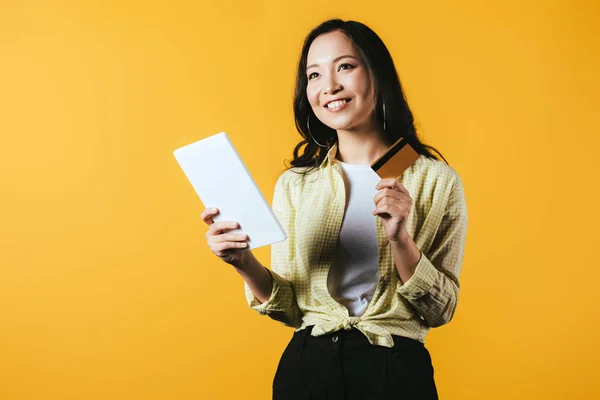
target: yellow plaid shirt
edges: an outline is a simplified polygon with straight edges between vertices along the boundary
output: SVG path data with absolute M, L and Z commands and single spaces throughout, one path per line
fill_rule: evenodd
M 341 167 L 336 157 L 338 144 L 334 144 L 321 165 L 304 178 L 289 169 L 278 178 L 275 188 L 272 209 L 288 235 L 288 239 L 271 246 L 271 270 L 273 289 L 269 300 L 261 304 L 245 284 L 246 297 L 251 308 L 298 330 L 314 325 L 312 336 L 319 336 L 339 330 L 356 328 L 364 334 L 372 344 L 393 347 L 393 334 L 424 342 L 430 328 L 440 326 L 450 321 L 456 309 L 459 290 L 459 276 L 462 264 L 468 218 L 463 187 L 458 173 L 445 163 L 422 155 L 416 162 L 397 178 L 407 189 L 414 201 L 407 222 L 407 231 L 421 251 L 421 257 L 413 276 L 402 285 L 395 267 L 392 250 L 380 218 L 376 218 L 379 260 L 378 267 L 380 278 L 370 303 L 364 313 L 358 317 L 351 317 L 346 308 L 331 297 L 327 285 L 327 278 L 345 211 L 346 194 Z

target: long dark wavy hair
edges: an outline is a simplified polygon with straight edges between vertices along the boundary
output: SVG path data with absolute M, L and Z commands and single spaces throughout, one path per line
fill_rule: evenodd
M 327 152 L 337 140 L 336 131 L 322 123 L 313 112 L 308 100 L 306 92 L 308 80 L 306 73 L 308 51 L 313 41 L 320 35 L 334 31 L 341 31 L 352 41 L 360 57 L 370 73 L 375 89 L 375 116 L 383 131 L 383 110 L 385 105 L 385 133 L 389 142 L 394 143 L 402 137 L 421 155 L 440 160 L 429 149 L 435 151 L 448 164 L 442 154 L 433 147 L 422 143 L 419 139 L 415 128 L 413 115 L 409 108 L 392 58 L 386 46 L 377 34 L 364 24 L 354 21 L 344 21 L 340 19 L 332 19 L 322 23 L 310 32 L 304 42 L 298 66 L 293 105 L 296 129 L 304 139 L 294 147 L 293 158 L 290 163 L 291 167 L 310 167 L 300 172 L 304 175 L 318 167 L 326 156 Z M 319 143 L 328 145 L 323 148 L 317 145 L 308 132 L 310 124 L 310 133 Z

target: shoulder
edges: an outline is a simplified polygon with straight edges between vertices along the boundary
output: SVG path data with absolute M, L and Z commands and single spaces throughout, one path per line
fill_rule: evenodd
M 299 168 L 295 167 L 286 170 L 279 175 L 276 182 L 274 190 L 273 205 L 279 205 L 284 204 L 288 207 L 292 207 L 293 208 L 304 192 L 307 178 L 316 172 L 312 171 L 305 175 L 302 174 L 309 168 Z
M 464 193 L 461 180 L 457 171 L 443 161 L 442 161 L 422 155 L 398 178 L 408 191 L 414 201 L 413 205 L 415 210 L 415 214 L 421 216 L 424 220 L 428 216 L 432 216 L 431 223 L 435 221 L 448 213 L 455 215 L 466 215 Z
M 442 161 L 422 155 L 421 155 L 417 161 L 404 173 L 406 173 L 421 182 L 433 185 L 434 187 L 443 188 L 453 188 L 456 184 L 461 184 L 460 177 L 457 171 L 449 165 Z
M 313 170 L 309 172 L 309 167 L 293 167 L 286 170 L 280 174 L 276 182 L 276 189 L 282 189 L 289 190 L 293 187 L 297 188 L 303 186 L 306 182 L 307 178 L 313 175 L 318 173 L 318 168 Z

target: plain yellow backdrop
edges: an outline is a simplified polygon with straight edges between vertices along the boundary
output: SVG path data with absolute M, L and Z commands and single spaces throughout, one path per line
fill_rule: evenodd
M 329 17 L 360 20 L 373 28 L 390 48 L 424 142 L 439 148 L 463 179 L 470 216 L 458 311 L 451 324 L 431 331 L 426 344 L 432 354 L 440 399 L 600 399 L 598 376 L 600 350 L 598 242 L 600 7 L 597 1 L 296 1 L 36 1 L 0 0 L 0 400 L 60 399 L 269 399 L 273 374 L 293 330 L 252 312 L 246 305 L 240 276 L 209 252 L 200 215 L 203 207 L 172 155 L 172 150 L 220 131 L 226 130 L 270 203 L 275 182 L 299 137 L 293 126 L 292 101 L 296 63 L 305 34 Z M 256 250 L 257 258 L 269 266 L 269 247 Z

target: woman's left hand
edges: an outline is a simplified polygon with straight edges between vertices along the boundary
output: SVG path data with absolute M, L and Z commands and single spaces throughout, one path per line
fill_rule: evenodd
M 412 205 L 413 201 L 407 189 L 395 178 L 387 178 L 380 180 L 376 187 L 379 191 L 374 198 L 376 207 L 372 214 L 381 216 L 383 226 L 384 226 L 388 240 L 393 241 L 399 241 L 408 234 L 406 230 L 406 224 Z

